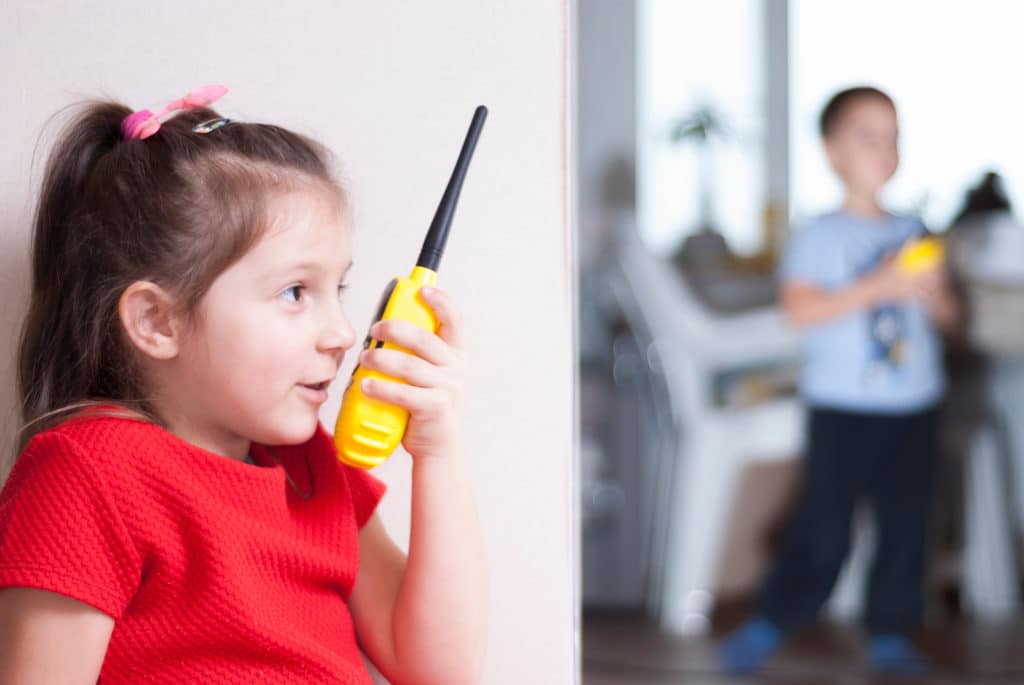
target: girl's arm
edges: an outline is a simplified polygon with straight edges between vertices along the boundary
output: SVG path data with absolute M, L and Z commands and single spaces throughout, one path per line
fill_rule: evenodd
M 486 639 L 486 575 L 482 537 L 462 454 L 461 425 L 464 364 L 462 359 L 461 324 L 452 302 L 438 290 L 423 291 L 423 300 L 432 307 L 441 325 L 437 336 L 404 321 L 387 321 L 377 324 L 372 334 L 377 340 L 389 340 L 415 354 L 382 349 L 365 351 L 359 362 L 391 376 L 407 380 L 409 384 L 372 383 L 364 389 L 367 394 L 408 408 L 411 420 L 402 444 L 413 457 L 411 523 L 408 560 L 393 544 L 375 514 L 360 533 L 360 567 L 350 603 L 361 645 L 381 672 L 396 685 L 427 683 L 454 685 L 478 682 Z
M 80 683 L 92 685 L 97 682 L 114 624 L 114 619 L 94 607 L 62 595 L 46 591 L 16 587 L 0 588 L 0 661 L 0 683 L 16 683 L 23 685 L 58 683 L 72 685 Z

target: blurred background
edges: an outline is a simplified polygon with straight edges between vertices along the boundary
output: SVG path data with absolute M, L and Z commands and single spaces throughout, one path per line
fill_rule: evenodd
M 715 667 L 714 644 L 750 612 L 752 596 L 772 560 L 801 476 L 804 409 L 796 395 L 798 340 L 778 308 L 776 268 L 794 224 L 840 205 L 843 193 L 822 152 L 816 119 L 830 94 L 852 85 L 871 84 L 893 95 L 900 117 L 901 165 L 884 198 L 889 209 L 915 213 L 946 239 L 948 267 L 965 303 L 965 322 L 946 342 L 947 397 L 942 408 L 942 463 L 929 543 L 926 626 L 916 639 L 938 667 L 928 682 L 1024 682 L 1024 606 L 1021 601 L 1024 530 L 1024 199 L 1024 91 L 1016 77 L 1024 60 L 1024 4 L 1009 0 L 924 2 L 769 0 L 580 0 L 577 6 L 577 158 L 579 185 L 579 312 L 583 646 L 583 683 L 728 683 Z M 857 622 L 874 536 L 870 510 L 854 521 L 853 549 L 819 623 L 787 645 L 762 678 L 743 682 L 860 682 L 863 667 Z

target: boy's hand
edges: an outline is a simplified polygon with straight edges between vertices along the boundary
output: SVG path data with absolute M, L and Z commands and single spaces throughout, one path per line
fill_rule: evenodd
M 432 309 L 440 324 L 437 335 L 406 321 L 395 319 L 378 322 L 371 329 L 371 335 L 378 340 L 388 341 L 407 350 L 412 354 L 386 348 L 363 350 L 358 361 L 361 365 L 401 380 L 407 384 L 375 379 L 364 379 L 363 391 L 368 396 L 403 407 L 411 414 L 402 443 L 406 450 L 416 459 L 447 455 L 460 449 L 465 366 L 463 352 L 461 316 L 448 295 L 435 288 L 424 287 L 420 291 L 421 298 Z
M 914 280 L 916 298 L 926 310 L 930 317 L 940 330 L 948 333 L 952 332 L 960 321 L 961 313 L 961 306 L 950 283 L 948 274 L 944 266 L 940 264 L 916 276 Z
M 937 265 L 920 273 L 913 277 L 913 283 L 915 298 L 920 300 L 926 303 L 942 296 L 945 290 L 948 289 L 948 280 L 945 268 L 941 265 Z
M 874 271 L 869 274 L 867 278 L 870 288 L 872 304 L 880 302 L 902 302 L 915 296 L 917 291 L 915 278 L 907 275 L 905 271 L 898 264 L 895 253 L 886 256 Z

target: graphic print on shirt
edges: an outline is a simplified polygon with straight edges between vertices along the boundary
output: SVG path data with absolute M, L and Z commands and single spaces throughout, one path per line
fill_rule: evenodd
M 906 343 L 907 337 L 907 315 L 904 307 L 896 303 L 883 303 L 868 311 L 868 357 L 864 381 L 868 384 L 877 384 L 891 378 L 893 374 L 898 373 L 907 361 L 908 347 Z M 880 249 L 866 265 L 860 269 L 860 276 L 872 271 L 882 262 L 888 249 Z

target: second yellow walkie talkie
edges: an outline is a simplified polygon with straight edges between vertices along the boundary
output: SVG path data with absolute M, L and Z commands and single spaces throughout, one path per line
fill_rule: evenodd
M 437 270 L 447 239 L 449 229 L 466 172 L 488 111 L 481 105 L 476 110 L 451 177 L 426 236 L 416 265 L 408 278 L 396 277 L 386 288 L 373 321 L 396 318 L 405 320 L 436 333 L 439 326 L 431 310 L 418 297 L 420 287 L 435 284 Z M 409 417 L 406 409 L 363 395 L 360 382 L 365 378 L 380 378 L 393 381 L 397 379 L 357 366 L 345 392 L 335 428 L 334 438 L 339 458 L 343 463 L 366 469 L 379 465 L 393 453 L 403 437 Z M 379 341 L 368 335 L 363 346 L 408 351 L 389 342 Z

